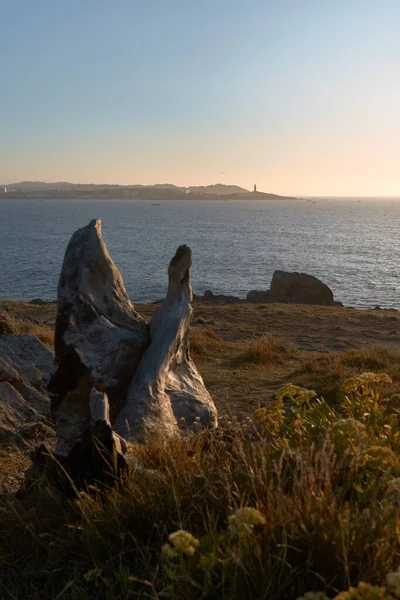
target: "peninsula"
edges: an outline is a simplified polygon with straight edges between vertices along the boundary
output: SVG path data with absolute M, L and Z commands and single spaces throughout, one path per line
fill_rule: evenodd
M 217 184 L 205 186 L 196 186 L 182 187 L 171 184 L 139 185 L 89 184 L 77 184 L 65 182 L 37 182 L 25 181 L 23 182 L 0 185 L 0 199 L 19 199 L 23 198 L 50 199 L 114 199 L 121 198 L 145 200 L 226 200 L 298 200 L 299 198 L 290 197 L 257 191 L 255 185 L 253 191 L 234 185 Z

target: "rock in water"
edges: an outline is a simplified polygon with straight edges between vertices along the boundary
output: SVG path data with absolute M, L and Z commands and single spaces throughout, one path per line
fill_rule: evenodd
M 276 270 L 273 275 L 270 291 L 270 297 L 273 302 L 294 303 L 333 306 L 341 303 L 334 302 L 333 294 L 330 288 L 316 277 L 304 273 L 280 271 Z
M 192 291 L 190 283 L 191 251 L 187 246 L 180 246 L 170 263 L 168 271 L 169 285 L 166 298 L 160 307 L 153 314 L 150 327 L 151 342 L 143 356 L 128 391 L 126 401 L 115 423 L 115 429 L 123 438 L 132 440 L 139 439 L 149 431 L 157 430 L 167 434 L 173 433 L 178 427 L 193 428 L 196 424 L 208 427 L 217 426 L 217 412 L 213 401 L 190 355 L 189 348 L 189 327 L 192 316 Z
M 107 393 L 110 403 L 111 419 L 115 418 L 125 398 L 128 387 L 144 351 L 149 343 L 148 326 L 135 310 L 127 294 L 121 275 L 110 257 L 101 235 L 101 220 L 93 220 L 85 227 L 74 233 L 67 247 L 58 284 L 58 307 L 55 337 L 55 371 L 48 388 L 54 394 L 53 413 L 58 423 L 56 452 L 60 455 L 67 455 L 75 444 L 81 440 L 90 420 L 89 396 L 93 386 L 100 391 Z

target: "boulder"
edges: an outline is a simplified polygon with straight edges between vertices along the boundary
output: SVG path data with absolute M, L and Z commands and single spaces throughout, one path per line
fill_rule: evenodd
M 229 303 L 238 302 L 241 300 L 239 297 L 228 295 L 220 294 L 216 295 L 210 290 L 205 290 L 205 291 L 203 296 L 197 296 L 196 299 L 202 301 L 220 303 Z
M 271 284 L 270 293 L 271 301 L 276 302 L 306 304 L 331 306 L 341 304 L 334 301 L 333 294 L 330 288 L 316 277 L 304 273 L 292 272 L 287 272 L 278 270 L 274 272 Z
M 246 300 L 250 302 L 260 303 L 264 303 L 271 302 L 271 296 L 269 290 L 264 291 L 256 290 L 252 290 L 246 295 Z

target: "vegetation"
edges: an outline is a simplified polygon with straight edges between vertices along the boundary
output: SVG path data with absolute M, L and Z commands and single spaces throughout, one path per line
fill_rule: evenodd
M 382 390 L 391 383 L 389 375 L 366 373 L 343 381 L 335 403 L 328 403 L 313 391 L 289 383 L 278 390 L 272 402 L 258 409 L 245 424 L 233 421 L 216 430 L 168 440 L 154 439 L 132 451 L 145 469 L 133 469 L 111 489 L 90 489 L 69 500 L 43 482 L 34 486 L 23 500 L 10 499 L 1 507 L 0 534 L 0 564 L 2 597 L 18 598 L 113 599 L 154 598 L 240 598 L 307 600 L 400 598 L 400 457 L 399 398 L 383 397 Z
M 46 346 L 53 347 L 54 337 L 54 332 L 52 328 L 47 325 L 39 323 L 36 323 L 28 319 L 20 318 L 10 315 L 7 313 L 0 313 L 0 335 L 5 334 L 29 334 L 37 336 Z

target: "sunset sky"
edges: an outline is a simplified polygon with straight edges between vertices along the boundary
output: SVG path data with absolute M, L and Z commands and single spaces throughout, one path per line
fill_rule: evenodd
M 309 195 L 400 195 L 400 0 L 113 0 L 2 0 L 1 7 L 0 64 L 0 184 L 28 180 L 132 184 L 171 183 L 186 185 L 233 183 L 280 194 Z

